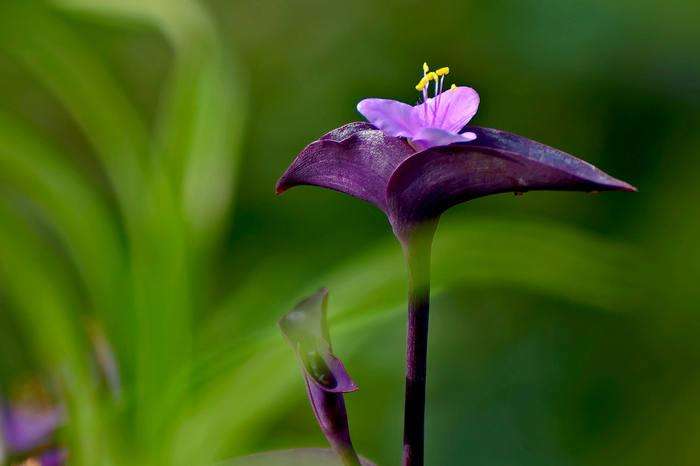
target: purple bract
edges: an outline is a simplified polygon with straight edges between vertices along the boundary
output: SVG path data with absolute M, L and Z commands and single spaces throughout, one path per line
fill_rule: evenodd
M 508 192 L 520 193 L 533 190 L 602 191 L 609 190 L 635 191 L 634 187 L 610 176 L 586 162 L 560 151 L 520 136 L 503 131 L 473 126 L 467 129 L 477 137 L 474 141 L 434 147 L 416 152 L 405 138 L 389 136 L 369 123 L 354 122 L 332 131 L 306 147 L 297 157 L 277 183 L 277 194 L 297 185 L 314 185 L 339 191 L 372 203 L 387 215 L 398 237 L 402 240 L 417 224 L 435 219 L 448 208 L 462 202 L 487 195 Z

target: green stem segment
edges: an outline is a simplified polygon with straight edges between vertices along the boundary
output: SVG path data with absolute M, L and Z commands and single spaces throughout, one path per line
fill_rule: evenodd
M 424 466 L 424 428 L 429 317 L 430 277 L 430 263 L 432 235 L 432 231 L 426 235 L 418 235 L 412 240 L 404 243 L 404 252 L 407 263 L 409 275 L 406 375 L 405 410 L 404 427 L 403 466 Z

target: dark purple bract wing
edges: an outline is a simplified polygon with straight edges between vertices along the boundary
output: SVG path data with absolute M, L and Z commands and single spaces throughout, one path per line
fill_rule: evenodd
M 320 140 L 330 140 L 338 142 L 351 136 L 359 131 L 372 130 L 378 130 L 370 123 L 362 121 L 363 122 L 352 122 L 332 130 L 321 137 Z
M 277 183 L 276 191 L 279 194 L 292 187 L 300 185 L 313 185 L 336 190 L 369 202 L 386 212 L 386 187 L 389 179 L 397 166 L 416 151 L 403 139 L 387 136 L 367 123 L 355 122 L 334 130 L 308 146 L 301 152 Z
M 400 164 L 391 177 L 387 187 L 388 216 L 398 236 L 424 221 L 436 218 L 450 207 L 468 200 L 492 194 L 507 192 L 524 192 L 534 190 L 593 191 L 617 190 L 634 191 L 634 187 L 610 176 L 588 163 L 563 152 L 523 137 L 502 131 L 477 127 L 468 127 L 464 129 L 478 134 L 476 140 L 468 143 L 437 147 L 417 153 Z

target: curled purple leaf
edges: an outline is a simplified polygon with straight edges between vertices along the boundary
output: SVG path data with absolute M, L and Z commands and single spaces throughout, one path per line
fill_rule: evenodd
M 322 390 L 335 393 L 345 393 L 355 391 L 359 388 L 350 377 L 341 361 L 333 355 L 329 334 L 326 314 L 328 294 L 326 288 L 321 290 L 297 304 L 293 310 L 280 319 L 279 325 L 284 335 L 295 350 L 304 370 L 306 375 Z
M 326 289 L 322 289 L 298 303 L 294 309 L 280 319 L 279 326 L 287 340 L 295 351 L 303 371 L 308 397 L 319 426 L 333 448 L 345 465 L 360 465 L 359 460 L 352 444 L 343 394 L 354 391 L 358 388 L 345 369 L 341 361 L 333 355 L 329 334 L 326 314 L 328 293 Z

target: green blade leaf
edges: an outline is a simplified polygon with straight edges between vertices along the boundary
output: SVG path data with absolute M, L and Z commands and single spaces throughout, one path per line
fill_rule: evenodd
M 216 466 L 342 466 L 341 462 L 333 451 L 325 449 L 299 449 L 280 451 L 262 453 L 248 456 L 221 463 Z M 363 466 L 375 466 L 369 460 L 362 459 Z
M 144 122 L 103 62 L 81 37 L 77 36 L 56 14 L 40 2 L 28 2 L 9 0 L 0 6 L 0 49 L 26 67 L 40 83 L 52 92 L 71 114 L 95 149 L 111 181 L 127 217 L 139 201 L 148 144 L 148 139 Z M 28 29 L 40 30 L 42 34 L 25 34 Z

